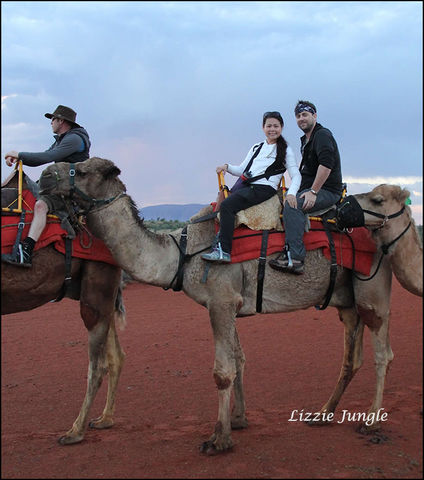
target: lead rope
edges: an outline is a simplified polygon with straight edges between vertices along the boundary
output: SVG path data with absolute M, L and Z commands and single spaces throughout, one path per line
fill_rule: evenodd
M 367 278 L 362 278 L 358 276 L 355 270 L 355 248 L 353 239 L 345 232 L 348 236 L 348 237 L 352 244 L 353 255 L 352 262 L 352 268 L 354 275 L 357 280 L 364 281 L 368 281 L 374 278 L 378 272 L 382 262 L 384 255 L 387 255 L 390 247 L 394 244 L 407 232 L 410 227 L 412 222 L 411 221 L 402 233 L 387 245 L 383 244 L 381 247 L 382 253 L 376 270 L 373 275 Z

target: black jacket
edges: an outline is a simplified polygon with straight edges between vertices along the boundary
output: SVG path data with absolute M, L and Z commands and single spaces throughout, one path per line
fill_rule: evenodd
M 330 130 L 317 123 L 314 128 L 308 143 L 305 135 L 301 137 L 301 147 L 303 151 L 302 160 L 300 167 L 300 171 L 302 179 L 299 191 L 311 188 L 316 176 L 319 165 L 322 165 L 327 168 L 331 169 L 331 173 L 322 187 L 325 190 L 341 195 L 343 191 L 340 155 L 337 144 Z

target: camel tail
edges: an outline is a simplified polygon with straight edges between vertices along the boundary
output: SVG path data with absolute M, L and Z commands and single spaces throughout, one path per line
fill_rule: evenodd
M 114 319 L 116 324 L 118 324 L 121 331 L 125 329 L 126 323 L 126 315 L 125 308 L 122 295 L 122 291 L 121 286 L 119 286 L 115 302 L 115 308 Z

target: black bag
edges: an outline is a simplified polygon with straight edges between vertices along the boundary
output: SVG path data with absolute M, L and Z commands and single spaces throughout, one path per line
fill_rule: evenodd
M 349 195 L 343 199 L 337 208 L 336 215 L 336 221 L 337 227 L 341 230 L 348 228 L 361 227 L 365 225 L 364 214 L 362 208 L 356 199 L 353 195 Z

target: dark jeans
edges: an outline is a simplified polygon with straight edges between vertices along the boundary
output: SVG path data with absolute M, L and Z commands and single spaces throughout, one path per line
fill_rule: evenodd
M 240 211 L 261 203 L 267 200 L 277 193 L 273 187 L 265 185 L 253 185 L 248 187 L 243 187 L 230 195 L 221 203 L 220 210 L 220 241 L 223 252 L 231 253 L 235 222 L 235 216 Z
M 307 189 L 297 193 L 297 208 L 292 208 L 286 201 L 283 211 L 283 220 L 286 239 L 286 244 L 288 244 L 290 249 L 290 254 L 293 259 L 299 260 L 303 260 L 306 255 L 306 250 L 303 241 L 303 237 L 305 230 L 305 213 L 302 209 L 304 198 L 299 198 L 301 194 L 308 191 L 310 189 Z M 340 199 L 341 195 L 325 190 L 321 189 L 318 193 L 316 201 L 313 209 L 307 211 L 306 214 L 310 214 L 329 207 L 335 204 Z

